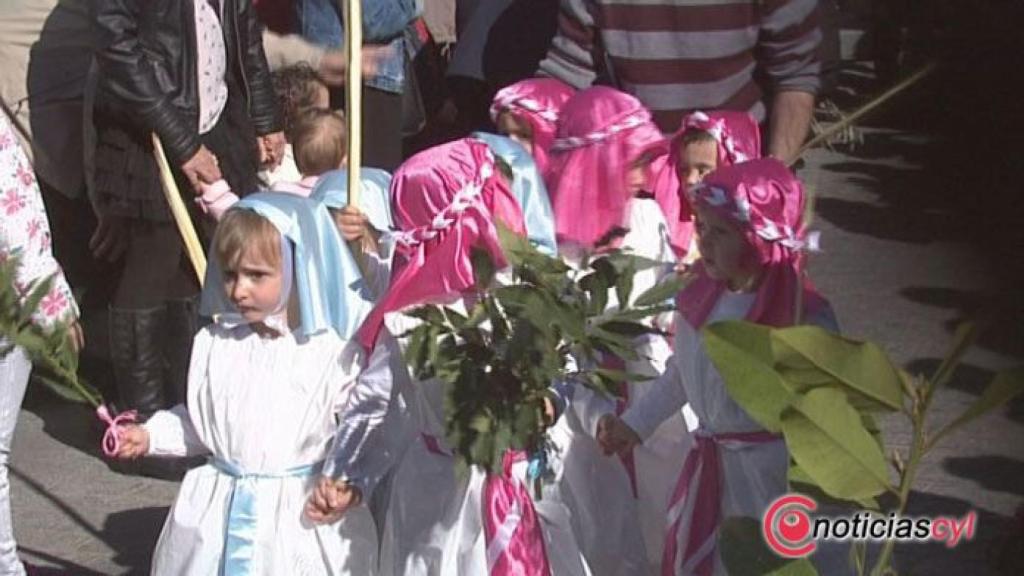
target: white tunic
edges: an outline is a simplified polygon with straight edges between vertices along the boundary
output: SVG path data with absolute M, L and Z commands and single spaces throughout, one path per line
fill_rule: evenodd
M 144 426 L 149 430 L 151 456 L 181 456 L 208 453 L 214 459 L 229 462 L 249 474 L 276 476 L 288 470 L 325 461 L 340 418 L 359 411 L 359 400 L 375 394 L 360 387 L 381 385 L 371 379 L 365 386 L 360 378 L 356 344 L 349 344 L 330 331 L 306 338 L 290 334 L 275 338 L 261 338 L 246 325 L 230 328 L 214 324 L 200 332 L 194 341 L 186 406 L 156 413 Z M 378 558 L 375 525 L 365 505 L 349 510 L 336 525 L 312 525 L 302 514 L 317 475 L 302 476 L 268 477 L 254 479 L 256 523 L 251 573 L 268 575 L 289 574 L 373 575 Z M 209 464 L 189 471 L 168 517 L 153 555 L 153 575 L 218 575 L 225 549 L 226 527 L 236 479 Z M 338 466 L 359 484 L 358 472 L 342 463 Z M 351 437 L 345 444 L 358 444 Z
M 588 562 L 597 575 L 610 576 L 651 574 L 655 563 L 660 559 L 664 528 L 664 507 L 689 445 L 686 426 L 680 411 L 672 418 L 668 418 L 649 443 L 633 451 L 636 486 L 636 495 L 627 469 L 621 459 L 603 456 L 594 438 L 600 416 L 615 412 L 615 402 L 578 385 L 571 400 L 571 408 L 552 430 L 552 438 L 563 454 L 565 469 L 561 482 L 563 496 L 573 511 L 573 526 Z M 668 228 L 660 208 L 653 199 L 633 198 L 628 207 L 628 231 L 620 247 L 631 254 L 664 264 L 639 271 L 634 278 L 632 300 L 674 272 L 675 258 L 669 242 Z M 664 364 L 671 351 L 662 336 L 652 335 L 638 338 L 633 342 L 640 359 L 625 364 L 628 372 L 656 377 L 664 371 Z M 650 381 L 629 384 L 629 404 L 646 394 Z M 669 312 L 647 322 L 663 329 L 668 327 L 671 317 Z M 613 290 L 609 290 L 609 309 L 619 306 Z
M 436 380 L 410 382 L 402 392 L 406 411 L 401 423 L 396 423 L 392 441 L 403 445 L 406 449 L 394 473 L 382 540 L 380 574 L 390 576 L 445 576 L 449 574 L 486 575 L 488 565 L 482 518 L 483 508 L 482 498 L 485 475 L 474 467 L 461 476 L 456 474 L 455 460 L 445 440 L 443 384 Z M 576 543 L 570 521 L 570 515 L 555 485 L 546 485 L 541 500 L 533 502 L 542 527 L 546 550 L 553 574 L 559 576 L 587 576 L 591 574 Z M 386 315 L 385 323 L 392 334 L 403 334 L 416 325 L 416 320 L 398 313 Z M 520 466 L 513 471 L 522 480 L 522 471 Z M 462 305 L 461 301 L 449 305 L 457 309 Z M 399 339 L 402 349 L 407 343 L 405 339 Z
M 701 431 L 712 435 L 728 433 L 753 432 L 764 430 L 731 397 L 720 374 L 707 354 L 700 332 L 692 327 L 682 316 L 677 314 L 673 354 L 662 377 L 653 383 L 645 396 L 631 405 L 621 418 L 643 438 L 649 438 L 664 420 L 675 415 L 687 401 L 699 419 Z M 722 489 L 721 518 L 744 516 L 759 519 L 769 504 L 787 491 L 788 453 L 784 442 L 780 440 L 766 443 L 720 443 L 720 456 L 723 484 Z M 705 323 L 743 319 L 755 301 L 756 293 L 737 293 L 725 291 L 718 301 Z M 829 310 L 825 317 L 809 319 L 813 323 L 835 330 L 835 323 Z M 681 533 L 690 523 L 693 502 L 684 507 Z M 716 574 L 725 573 L 721 561 L 716 559 Z

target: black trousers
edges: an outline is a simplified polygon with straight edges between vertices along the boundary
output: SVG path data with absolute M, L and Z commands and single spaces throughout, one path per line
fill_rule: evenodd
M 365 86 L 362 93 L 363 108 L 362 113 L 362 165 L 383 169 L 392 172 L 402 163 L 403 95 Z M 331 90 L 332 107 L 344 109 L 345 101 L 344 89 Z

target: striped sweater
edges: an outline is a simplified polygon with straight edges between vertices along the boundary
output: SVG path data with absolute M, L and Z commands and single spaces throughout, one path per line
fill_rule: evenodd
M 637 96 L 651 111 L 663 131 L 674 131 L 685 113 L 698 109 L 721 109 L 748 110 L 760 121 L 766 117 L 761 86 L 773 91 L 800 91 L 817 93 L 820 67 L 817 51 L 822 36 L 818 25 L 817 0 L 561 0 L 558 32 L 540 69 L 540 75 L 553 76 L 579 88 L 591 85 L 600 70 L 623 90 Z

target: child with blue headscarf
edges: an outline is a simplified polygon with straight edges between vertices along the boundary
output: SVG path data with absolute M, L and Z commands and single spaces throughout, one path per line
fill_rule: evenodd
M 351 204 L 348 191 L 348 172 L 346 168 L 329 171 L 321 175 L 313 188 L 310 199 L 325 206 L 328 210 L 342 239 L 348 242 L 359 264 L 370 291 L 375 297 L 385 292 L 390 281 L 391 264 L 394 253 L 394 243 L 391 238 L 393 223 L 389 196 L 392 174 L 380 169 L 363 167 L 361 171 L 361 190 L 359 207 Z
M 510 169 L 511 174 L 506 175 L 510 181 L 512 193 L 516 198 L 522 210 L 527 230 L 528 240 L 542 253 L 552 256 L 557 255 L 554 218 L 548 192 L 541 174 L 534 158 L 526 148 L 518 142 L 508 137 L 484 132 L 474 132 L 471 137 L 484 143 L 489 147 L 494 155 Z
M 369 455 L 367 439 L 384 418 L 390 396 L 389 348 L 383 347 L 364 362 L 365 351 L 352 338 L 370 308 L 355 261 L 338 238 L 326 209 L 299 196 L 260 192 L 236 203 L 219 223 L 203 295 L 203 312 L 215 320 L 195 338 L 186 404 L 158 412 L 143 425 L 120 428 L 118 457 L 210 455 L 209 463 L 187 473 L 153 555 L 153 574 L 374 574 L 378 548 L 375 524 L 367 508 L 362 505 L 383 473 L 381 460 Z

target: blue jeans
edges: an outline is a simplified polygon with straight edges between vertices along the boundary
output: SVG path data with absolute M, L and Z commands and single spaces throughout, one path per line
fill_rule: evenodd
M 403 34 L 409 25 L 419 15 L 415 0 L 372 0 L 363 3 L 363 34 L 365 43 L 389 45 L 392 54 L 382 60 L 376 74 L 364 79 L 364 83 L 368 86 L 394 93 L 402 93 L 404 83 L 408 48 Z M 296 0 L 295 5 L 297 25 L 302 36 L 315 44 L 335 48 L 343 46 L 345 38 L 342 15 L 337 0 Z

